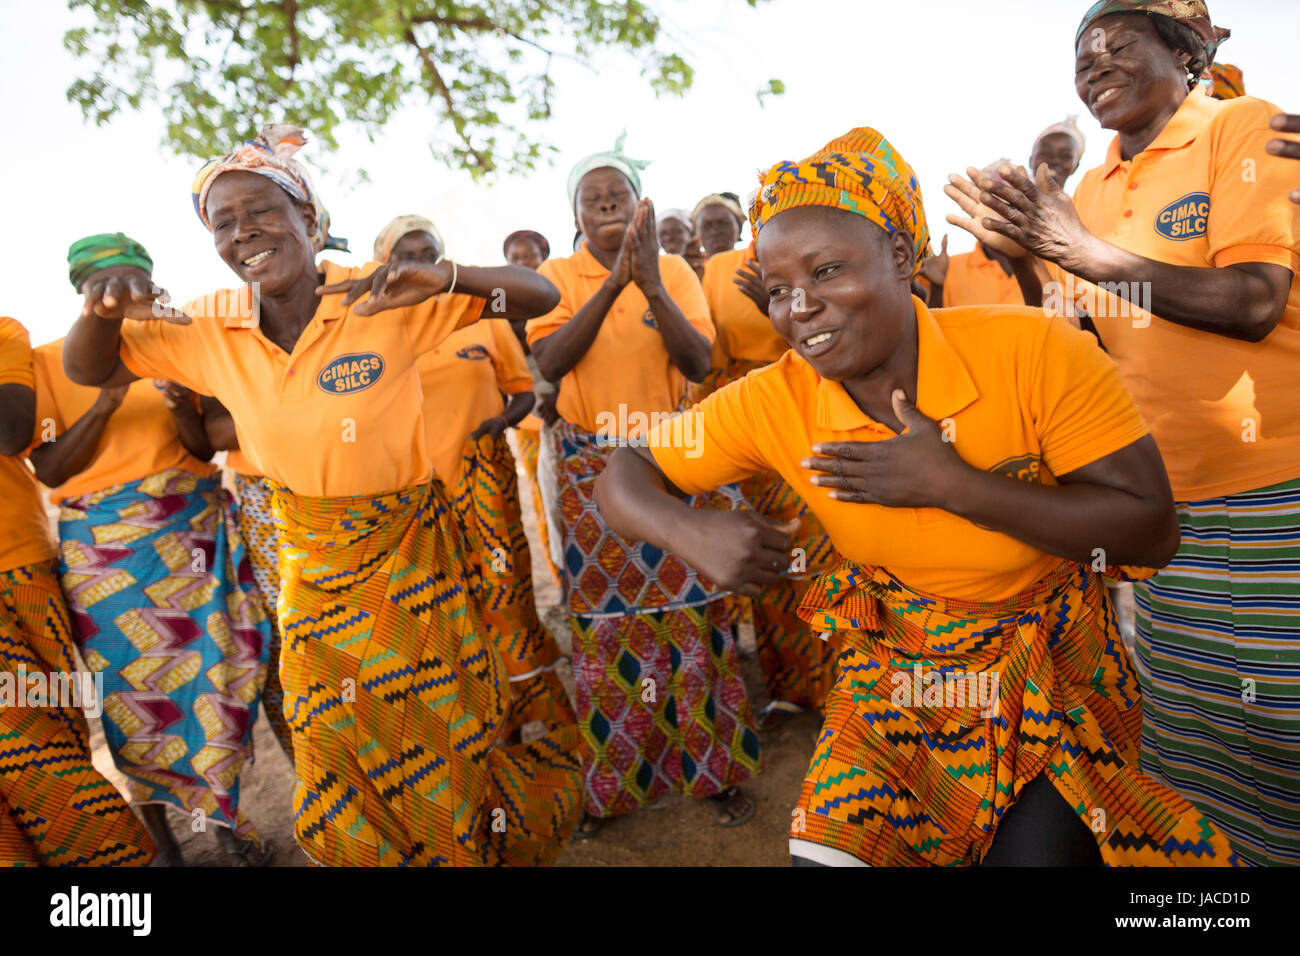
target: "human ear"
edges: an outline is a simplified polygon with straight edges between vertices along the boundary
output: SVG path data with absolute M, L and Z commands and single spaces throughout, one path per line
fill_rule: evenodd
M 897 277 L 909 283 L 915 273 L 915 250 L 913 244 L 912 237 L 902 229 L 898 229 L 888 237 L 891 251 L 891 258 L 895 268 Z

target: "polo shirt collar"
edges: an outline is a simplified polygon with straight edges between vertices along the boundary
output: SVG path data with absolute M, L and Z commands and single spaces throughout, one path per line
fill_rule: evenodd
M 917 388 L 917 409 L 932 420 L 940 421 L 960 411 L 976 400 L 979 394 L 964 362 L 946 338 L 929 309 L 918 299 L 913 297 L 916 316 L 918 363 Z M 816 423 L 818 427 L 835 431 L 846 431 L 862 428 L 891 431 L 871 418 L 858 407 L 841 383 L 818 379 Z
M 1219 101 L 1213 99 L 1198 85 L 1189 94 L 1155 139 L 1138 156 L 1152 151 L 1181 148 L 1196 140 L 1208 127 L 1219 107 Z M 1119 137 L 1115 136 L 1111 141 L 1103 168 L 1103 176 L 1108 176 L 1123 163 Z
M 580 276 L 594 278 L 604 278 L 610 274 L 609 270 L 601 264 L 589 250 L 587 241 L 584 239 L 579 248 L 572 257 L 574 263 Z
M 341 305 L 345 293 L 321 296 L 314 316 L 322 321 L 330 321 L 343 317 L 348 310 Z M 350 280 L 347 268 L 326 260 L 321 264 L 324 268 L 325 276 L 324 285 Z M 238 328 L 247 329 L 260 327 L 260 323 L 249 323 L 233 309 L 226 309 L 223 324 L 225 328 Z M 238 297 L 243 301 L 248 301 L 251 294 L 246 286 L 236 290 L 229 290 L 227 294 Z

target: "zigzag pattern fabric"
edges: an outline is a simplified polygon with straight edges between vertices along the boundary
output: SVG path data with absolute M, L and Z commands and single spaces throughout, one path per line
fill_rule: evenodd
M 799 614 L 816 627 L 845 632 L 838 678 L 828 700 L 826 718 L 791 825 L 792 853 L 802 841 L 838 850 L 871 865 L 970 865 L 981 861 L 1022 788 L 1042 772 L 1093 832 L 1106 865 L 1235 865 L 1237 858 L 1223 833 L 1181 796 L 1136 769 L 1141 699 L 1100 575 L 1068 561 L 1022 593 L 998 602 L 960 601 L 911 590 L 883 569 L 848 565 L 821 576 L 806 597 Z
M 156 851 L 146 831 L 113 785 L 92 766 L 87 723 L 74 701 L 49 700 L 49 706 L 20 706 L 17 694 L 29 688 L 29 675 L 77 674 L 82 671 L 72 655 L 70 621 L 51 561 L 0 573 L 0 671 L 4 680 L 12 682 L 13 699 L 5 701 L 0 694 L 0 866 L 143 866 L 152 861 Z
M 269 627 L 229 498 L 216 479 L 171 468 L 137 481 L 64 500 L 60 515 L 60 575 L 78 645 L 90 670 L 104 674 L 104 730 L 117 767 L 130 779 L 133 802 L 168 804 L 188 814 L 201 810 L 207 822 L 231 827 L 240 838 L 261 840 L 239 810 L 239 776 L 245 760 L 251 758 L 251 734 L 266 673 Z
M 1300 632 L 1300 485 L 1299 479 L 1228 497 L 1178 504 L 1183 543 L 1172 561 L 1153 578 L 1136 586 L 1139 672 L 1144 700 L 1141 769 L 1181 792 L 1226 832 L 1243 860 L 1252 865 L 1298 865 L 1300 859 Z
M 234 474 L 236 517 L 266 614 L 270 633 L 266 682 L 262 694 L 262 703 L 271 728 L 280 746 L 292 762 L 293 756 L 290 730 L 284 714 L 284 694 L 279 675 L 281 636 L 277 608 L 280 584 L 278 543 L 279 534 L 271 508 L 271 490 L 266 478 Z
M 513 707 L 509 722 L 512 730 L 520 730 L 525 723 L 540 721 L 549 727 L 576 725 L 576 717 L 555 668 L 562 655 L 552 635 L 541 623 L 535 606 L 531 558 L 520 506 L 516 462 L 505 437 L 485 435 L 467 442 L 462 458 L 461 477 L 453 495 L 453 507 L 466 542 L 469 558 L 476 563 L 481 583 L 480 595 L 484 626 L 501 657 L 512 686 Z M 574 755 L 581 763 L 586 753 Z
M 594 755 L 586 770 L 587 812 L 596 817 L 621 816 L 674 791 L 700 798 L 715 795 L 761 771 L 760 750 L 722 595 L 672 553 L 622 539 L 606 526 L 593 497 L 595 482 L 615 448 L 562 420 L 553 426 L 563 527 L 567 598 L 573 627 L 573 664 L 579 726 Z M 727 507 L 734 503 L 735 493 L 696 495 L 692 505 Z
M 439 481 L 382 495 L 331 499 L 300 496 L 273 484 L 273 507 L 281 527 L 282 571 L 280 615 L 284 638 L 280 669 L 295 754 L 294 835 L 313 860 L 326 865 L 524 865 L 553 863 L 576 824 L 583 799 L 577 728 L 525 745 L 499 746 L 511 705 L 505 665 L 483 628 L 475 563 L 468 560 L 446 493 Z

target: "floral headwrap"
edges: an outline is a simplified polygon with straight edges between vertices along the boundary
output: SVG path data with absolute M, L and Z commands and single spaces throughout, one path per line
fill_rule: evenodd
M 929 251 L 929 235 L 919 183 L 914 171 L 877 130 L 861 126 L 830 142 L 818 152 L 800 162 L 786 161 L 777 163 L 761 176 L 761 185 L 750 205 L 749 218 L 755 240 L 765 224 L 782 211 L 799 206 L 824 206 L 846 210 L 867 218 L 891 235 L 902 229 L 912 240 L 917 270 Z
M 1244 78 L 1242 69 L 1230 64 L 1222 64 L 1216 62 L 1211 65 L 1207 72 L 1211 87 L 1211 94 L 1215 99 L 1226 100 L 1245 95 Z
M 318 216 L 321 208 L 310 178 L 304 167 L 291 158 L 306 142 L 305 133 L 297 126 L 278 124 L 265 125 L 256 139 L 248 141 L 241 148 L 208 163 L 199 171 L 192 186 L 192 199 L 196 213 L 207 229 L 212 229 L 205 210 L 206 198 L 211 185 L 220 174 L 232 171 L 247 171 L 256 173 L 272 180 L 298 202 L 310 202 L 317 208 Z
M 1212 24 L 1206 3 L 1201 0 L 1098 0 L 1085 13 L 1076 34 L 1075 47 L 1091 23 L 1104 16 L 1117 13 L 1139 13 L 1165 16 L 1190 28 L 1205 44 L 1208 58 L 1212 61 L 1220 44 L 1230 36 L 1230 31 Z
M 417 215 L 403 215 L 395 218 L 378 234 L 374 246 L 374 261 L 384 263 L 389 261 L 394 247 L 401 238 L 412 232 L 426 232 L 432 235 L 437 245 L 440 259 L 446 255 L 446 246 L 439 231 L 432 221 L 425 217 Z
M 70 280 L 74 288 L 79 291 L 85 280 L 98 271 L 115 266 L 135 266 L 151 274 L 153 261 L 143 246 L 122 233 L 90 235 L 73 243 L 67 253 Z

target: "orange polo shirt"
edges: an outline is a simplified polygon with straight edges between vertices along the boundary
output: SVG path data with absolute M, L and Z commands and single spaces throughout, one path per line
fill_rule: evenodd
M 0 573 L 49 560 L 57 556 L 36 481 L 29 466 L 22 456 L 0 456 L 0 528 Z M 29 335 L 25 327 L 13 318 L 0 317 L 0 385 L 19 385 L 34 390 L 35 381 Z M 37 433 L 40 428 L 38 414 Z
M 1289 299 L 1279 324 L 1261 343 L 1250 343 L 1166 322 L 1050 265 L 1054 286 L 1045 287 L 1045 306 L 1061 312 L 1072 298 L 1091 314 L 1100 335 L 1148 422 L 1162 452 L 1176 500 L 1189 501 L 1233 494 L 1300 477 L 1300 284 L 1293 279 Z M 1121 160 L 1118 137 L 1111 143 L 1106 162 L 1085 174 L 1073 198 L 1083 223 L 1100 238 L 1144 257 L 1186 267 L 1224 267 L 1247 262 L 1273 263 L 1297 272 L 1300 265 L 1300 208 L 1286 198 L 1296 179 L 1295 164 L 1266 153 L 1265 142 L 1280 135 L 1267 125 L 1279 108 L 1249 96 L 1226 101 L 1215 100 L 1195 89 L 1148 148 L 1128 161 Z
M 637 433 L 640 416 L 675 410 L 685 392 L 686 379 L 671 362 L 646 298 L 634 283 L 629 283 L 613 302 L 589 351 L 561 381 L 557 409 L 563 419 L 589 432 L 626 437 L 627 432 Z M 595 259 L 585 243 L 572 257 L 547 259 L 537 271 L 558 287 L 562 301 L 552 312 L 528 322 L 527 341 L 531 345 L 562 327 L 598 290 L 610 272 Z M 663 287 L 691 325 L 711 343 L 714 339 L 714 327 L 699 279 L 681 256 L 659 255 L 659 267 Z
M 228 469 L 248 478 L 254 478 L 265 477 L 260 469 L 255 466 L 244 452 L 241 448 L 232 449 L 227 452 L 226 463 Z
M 943 287 L 943 307 L 1003 304 L 1023 307 L 1024 299 L 1016 278 L 1004 272 L 1001 266 L 985 254 L 982 246 L 977 245 L 974 251 L 950 257 L 948 270 Z
M 485 420 L 502 414 L 506 407 L 501 393 L 509 395 L 533 391 L 533 380 L 522 348 L 506 321 L 486 321 L 455 331 L 433 350 L 420 356 L 417 366 L 423 391 L 426 437 L 435 473 L 448 485 L 454 485 L 460 478 L 463 451 L 470 434 Z
M 263 474 L 299 494 L 318 498 L 377 494 L 427 482 L 433 474 L 422 414 L 423 398 L 414 361 L 457 328 L 478 321 L 486 300 L 455 293 L 368 317 L 342 306 L 343 294 L 326 295 L 289 355 L 264 335 L 251 317 L 245 289 L 221 291 L 184 307 L 195 320 L 188 326 L 156 321 L 123 321 L 121 356 L 137 376 L 169 378 L 218 399 L 232 414 L 248 460 Z M 369 275 L 378 265 L 347 269 L 326 261 L 324 282 L 330 284 Z
M 769 319 L 733 282 L 736 271 L 747 261 L 755 261 L 752 243 L 746 247 L 721 252 L 707 259 L 702 284 L 706 299 L 717 333 L 713 353 L 713 368 L 723 368 L 728 358 L 765 363 L 775 361 L 788 349 L 788 345 L 774 330 Z
M 138 480 L 174 467 L 205 477 L 215 473 L 216 467 L 195 457 L 185 449 L 173 414 L 163 402 L 162 390 L 151 377 L 132 382 L 123 401 L 106 423 L 88 466 L 50 493 L 50 500 L 57 504 L 66 499 Z M 47 439 L 46 427 L 50 427 L 55 441 L 91 409 L 101 389 L 72 383 L 64 371 L 62 355 L 63 338 L 36 348 L 33 352 L 37 399 L 36 444 Z
M 653 456 L 671 483 L 690 494 L 769 470 L 779 473 L 824 524 L 837 551 L 859 564 L 884 566 L 911 587 L 956 598 L 997 600 L 1021 591 L 1061 560 L 1007 535 L 991 531 L 937 508 L 893 508 L 834 501 L 800 464 L 817 442 L 887 440 L 897 434 L 862 413 L 842 385 L 822 378 L 793 350 L 774 363 L 722 388 L 676 420 L 663 421 L 648 439 Z M 950 419 L 955 449 L 973 467 L 1044 484 L 1125 447 L 1148 433 L 1145 423 L 1121 383 L 1116 366 L 1089 335 L 1034 308 L 999 306 L 968 307 L 931 311 L 915 298 L 918 354 L 917 408 L 936 422 Z

